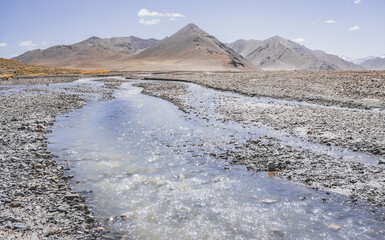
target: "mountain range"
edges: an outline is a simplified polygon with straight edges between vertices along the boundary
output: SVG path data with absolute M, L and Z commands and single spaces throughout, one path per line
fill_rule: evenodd
M 109 68 L 108 63 L 117 61 L 124 60 L 129 56 L 136 54 L 146 49 L 159 41 L 155 39 L 143 39 L 132 36 L 128 37 L 118 37 L 101 39 L 97 37 L 93 37 L 78 43 L 70 45 L 60 45 L 51 47 L 44 50 L 36 49 L 38 50 L 29 51 L 12 59 L 24 63 L 71 68 L 88 69 L 100 69 Z
M 362 70 L 363 68 L 345 60 L 335 55 L 325 53 L 325 52 L 317 50 L 311 50 L 300 44 L 278 36 L 275 36 L 263 41 L 251 40 L 239 40 L 229 44 L 230 46 L 247 59 L 256 67 L 265 70 Z
M 381 56 L 383 57 L 376 57 L 366 60 L 359 65 L 369 70 L 385 70 L 385 56 Z
M 151 71 L 155 70 L 160 71 L 220 71 L 237 70 L 246 71 L 254 69 L 253 65 L 240 55 L 211 35 L 202 30 L 194 24 L 189 24 L 170 37 L 163 39 L 142 52 L 131 57 L 128 61 L 129 65 L 119 70 L 146 70 Z
M 262 41 L 256 40 L 238 40 L 232 43 L 225 44 L 193 24 L 189 24 L 173 35 L 162 40 L 150 39 L 143 39 L 135 37 L 104 38 L 93 37 L 75 44 L 54 46 L 44 50 L 39 49 L 27 52 L 12 59 L 24 63 L 84 69 L 101 69 L 135 71 L 248 71 L 257 69 L 268 70 L 361 70 L 365 68 L 336 56 L 317 50 L 311 50 L 302 45 L 284 38 L 277 36 Z

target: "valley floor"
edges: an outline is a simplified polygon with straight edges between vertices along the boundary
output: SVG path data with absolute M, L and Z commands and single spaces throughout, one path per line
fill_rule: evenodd
M 363 200 L 382 208 L 385 203 L 385 72 L 320 72 L 280 71 L 274 72 L 240 73 L 123 73 L 128 79 L 169 80 L 173 81 L 154 81 L 136 83 L 144 88 L 143 93 L 165 99 L 174 103 L 184 112 L 193 114 L 202 119 L 215 119 L 219 121 L 241 123 L 245 126 L 267 129 L 266 136 L 246 139 L 245 143 L 231 149 L 223 149 L 218 159 L 230 159 L 232 164 L 244 164 L 251 171 L 268 171 L 273 175 L 318 189 L 350 195 L 353 201 Z M 104 101 L 112 98 L 112 94 L 119 83 L 112 79 L 105 79 L 103 85 L 91 90 L 81 85 L 58 92 L 53 83 L 74 82 L 75 76 L 9 80 L 0 82 L 0 119 L 1 125 L 0 136 L 0 238 L 9 239 L 27 238 L 32 239 L 50 238 L 71 239 L 75 237 L 82 239 L 93 239 L 101 229 L 94 222 L 92 214 L 83 203 L 82 196 L 72 192 L 67 176 L 47 148 L 47 140 L 45 136 L 56 117 L 84 106 L 94 93 L 98 96 L 93 101 Z M 190 82 L 223 92 L 214 99 L 198 93 Z M 42 84 L 40 88 L 29 88 L 28 84 Z M 318 146 L 319 150 L 315 151 L 314 146 Z M 14 86 L 23 83 L 22 87 Z

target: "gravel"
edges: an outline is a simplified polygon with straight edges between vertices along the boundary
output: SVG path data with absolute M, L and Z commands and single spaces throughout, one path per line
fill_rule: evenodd
M 103 229 L 94 220 L 92 213 L 85 204 L 85 198 L 79 194 L 72 191 L 63 167 L 55 161 L 55 156 L 47 150 L 47 140 L 45 135 L 49 130 L 49 126 L 54 124 L 55 117 L 83 107 L 90 98 L 83 95 L 87 90 L 99 94 L 99 100 L 110 99 L 115 86 L 110 85 L 97 91 L 80 84 L 77 88 L 71 88 L 71 92 L 59 91 L 35 88 L 21 89 L 17 91 L 10 91 L 0 92 L 0 137 L 0 239 L 96 239 L 101 233 Z M 61 77 L 51 78 L 18 79 L 14 84 L 43 84 L 61 82 L 70 82 L 78 78 L 71 76 L 59 76 Z
M 247 96 L 258 97 L 267 97 L 271 98 L 301 101 L 326 105 L 348 107 L 353 107 L 365 109 L 385 109 L 385 71 L 350 71 L 346 72 L 342 71 L 260 71 L 256 72 L 234 73 L 173 73 L 161 73 L 144 75 L 131 73 L 126 75 L 127 78 L 136 79 L 178 80 L 197 83 L 203 86 L 219 90 L 239 93 Z

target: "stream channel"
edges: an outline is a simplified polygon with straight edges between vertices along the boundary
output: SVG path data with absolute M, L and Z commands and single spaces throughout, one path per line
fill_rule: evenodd
M 106 238 L 145 239 L 382 239 L 385 234 L 385 225 L 381 211 L 372 211 L 374 208 L 362 202 L 354 205 L 347 196 L 331 193 L 327 195 L 330 200 L 326 202 L 321 201 L 327 194 L 323 191 L 316 191 L 301 185 L 270 177 L 265 173 L 257 173 L 246 171 L 246 167 L 229 165 L 225 160 L 213 158 L 209 153 L 218 153 L 218 146 L 224 147 L 235 136 L 241 142 L 250 134 L 248 129 L 234 123 L 221 123 L 214 128 L 206 122 L 193 116 L 187 116 L 174 105 L 167 101 L 141 94 L 141 88 L 135 87 L 130 83 L 123 83 L 114 95 L 115 99 L 109 101 L 90 103 L 83 108 L 58 118 L 48 137 L 50 143 L 49 150 L 59 156 L 58 160 L 63 165 L 70 167 L 73 176 L 74 190 L 83 193 L 87 199 L 87 203 L 96 217 L 110 233 Z M 91 81 L 82 81 L 88 84 L 101 84 Z M 291 142 L 287 138 L 283 142 Z

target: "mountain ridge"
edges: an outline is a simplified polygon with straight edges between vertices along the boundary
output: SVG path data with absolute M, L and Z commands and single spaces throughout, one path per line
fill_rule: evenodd
M 377 57 L 369 59 L 361 63 L 360 66 L 361 66 L 369 70 L 385 70 L 385 57 L 383 56 L 379 57 Z
M 94 36 L 77 43 L 68 45 L 57 45 L 43 50 L 39 49 L 30 51 L 11 59 L 24 63 L 71 68 L 87 69 L 92 68 L 102 69 L 106 68 L 105 62 L 114 59 L 118 60 L 123 59 L 140 52 L 159 41 L 153 38 L 147 39 L 142 39 L 134 36 L 124 37 L 102 38 Z
M 262 41 L 256 40 L 238 40 L 228 44 L 230 47 L 235 46 L 239 54 L 241 51 L 243 56 L 256 66 L 264 70 L 363 70 L 363 68 L 339 57 L 335 55 L 325 53 L 324 51 L 318 50 L 311 50 L 300 44 L 290 40 L 278 36 L 274 36 Z M 253 48 L 249 46 L 253 43 Z M 241 43 L 245 44 L 242 47 Z
M 135 70 L 135 69 L 163 71 L 181 70 L 188 71 L 245 71 L 254 70 L 254 67 L 247 60 L 213 36 L 204 31 L 194 24 L 190 23 L 169 37 L 162 40 L 138 54 L 131 57 L 129 61 L 130 65 L 120 70 Z

